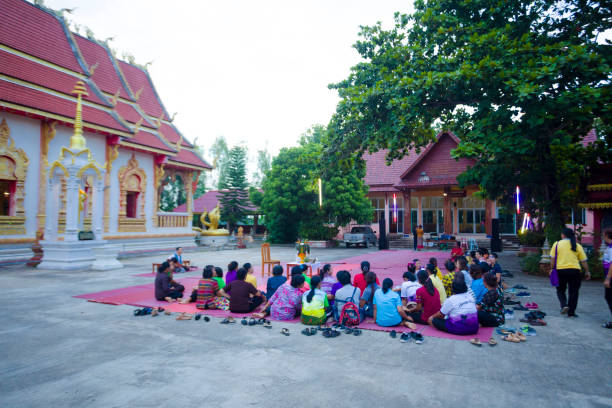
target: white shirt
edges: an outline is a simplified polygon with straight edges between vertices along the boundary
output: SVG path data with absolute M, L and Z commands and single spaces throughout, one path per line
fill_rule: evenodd
M 406 298 L 408 299 L 413 298 L 416 296 L 416 292 L 422 285 L 419 283 L 415 281 L 416 282 L 408 281 L 404 281 L 401 286 L 401 298 Z
M 446 318 L 462 315 L 472 314 L 476 314 L 477 311 L 474 299 L 468 292 L 464 293 L 453 295 L 447 298 L 439 311 L 444 314 Z

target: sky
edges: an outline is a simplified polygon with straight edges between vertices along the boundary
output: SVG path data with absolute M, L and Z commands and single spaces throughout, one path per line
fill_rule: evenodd
M 174 122 L 186 138 L 207 150 L 218 136 L 224 136 L 230 146 L 242 144 L 247 145 L 252 165 L 257 151 L 267 148 L 273 156 L 283 147 L 294 146 L 302 133 L 315 124 L 327 124 L 339 99 L 336 91 L 328 89 L 328 84 L 341 81 L 349 75 L 351 67 L 361 60 L 352 45 L 358 40 L 359 25 L 372 25 L 380 20 L 386 28 L 392 26 L 394 12 L 408 13 L 412 11 L 412 1 L 384 0 L 235 1 L 155 0 L 45 0 L 45 5 L 54 9 L 77 8 L 67 18 L 80 25 L 89 27 L 98 39 L 114 38 L 109 44 L 119 53 L 128 52 L 141 64 L 152 61 L 149 70 L 155 86 L 169 114 L 177 113 Z

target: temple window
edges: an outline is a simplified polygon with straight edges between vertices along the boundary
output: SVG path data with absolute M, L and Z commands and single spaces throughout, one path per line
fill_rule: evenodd
M 0 180 L 0 216 L 8 216 L 12 215 L 11 212 L 14 208 L 14 204 L 11 203 L 14 197 L 15 189 L 15 181 L 9 180 Z
M 121 167 L 118 174 L 120 190 L 120 196 L 118 226 L 118 232 L 144 232 L 146 229 L 146 219 L 145 214 L 144 199 L 146 191 L 146 172 L 141 168 L 133 153 L 126 166 Z
M 25 211 L 24 207 L 25 191 L 25 182 L 29 161 L 23 149 L 16 148 L 14 141 L 10 135 L 10 129 L 5 119 L 0 122 L 0 235 L 18 235 L 25 234 Z

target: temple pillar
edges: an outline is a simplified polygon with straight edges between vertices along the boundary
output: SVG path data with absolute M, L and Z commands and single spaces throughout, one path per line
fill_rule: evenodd
M 96 240 L 102 240 L 103 225 L 104 204 L 104 178 L 100 177 L 94 181 L 94 191 L 92 214 L 92 228 Z
M 451 218 L 451 200 L 449 196 L 445 193 L 444 198 L 444 233 L 449 235 L 453 233 L 452 231 L 453 229 Z
M 66 183 L 66 224 L 64 241 L 77 241 L 78 239 L 79 196 L 79 181 L 76 177 L 76 174 L 71 172 Z
M 50 174 L 47 183 L 46 191 L 45 214 L 46 214 L 45 221 L 45 231 L 44 236 L 46 240 L 54 240 L 57 238 L 59 210 L 59 187 L 60 185 L 58 177 Z

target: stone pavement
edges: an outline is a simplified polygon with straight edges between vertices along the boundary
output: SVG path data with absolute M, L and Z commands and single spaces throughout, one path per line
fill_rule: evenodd
M 577 320 L 559 316 L 556 298 L 546 279 L 517 273 L 517 257 L 512 253 L 500 255 L 502 266 L 516 273 L 510 284 L 520 283 L 528 287 L 532 297 L 548 314 L 548 327 L 538 329 L 538 335 L 521 344 L 500 342 L 499 346 L 478 348 L 464 341 L 428 338 L 422 346 L 391 339 L 386 333 L 365 331 L 361 337 L 343 335 L 334 339 L 301 336 L 301 326 L 273 322 L 273 328 L 219 325 L 218 321 L 176 321 L 172 316 L 133 317 L 133 307 L 96 304 L 77 299 L 73 295 L 146 283 L 153 279 L 133 276 L 148 272 L 158 257 L 124 259 L 126 269 L 103 272 L 59 272 L 20 267 L 0 268 L 0 285 L 4 292 L 0 302 L 0 407 L 137 407 L 178 406 L 231 407 L 254 406 L 281 407 L 393 407 L 398 406 L 519 407 L 612 407 L 612 330 L 601 329 L 600 324 L 611 318 L 604 300 L 602 282 L 583 282 Z M 186 254 L 196 264 L 226 265 L 230 261 L 260 263 L 259 248 Z M 340 259 L 377 250 L 373 249 L 316 249 L 316 254 L 323 261 Z M 292 247 L 272 247 L 273 257 L 291 261 L 296 256 Z M 288 338 L 278 333 L 285 325 L 293 332 Z

